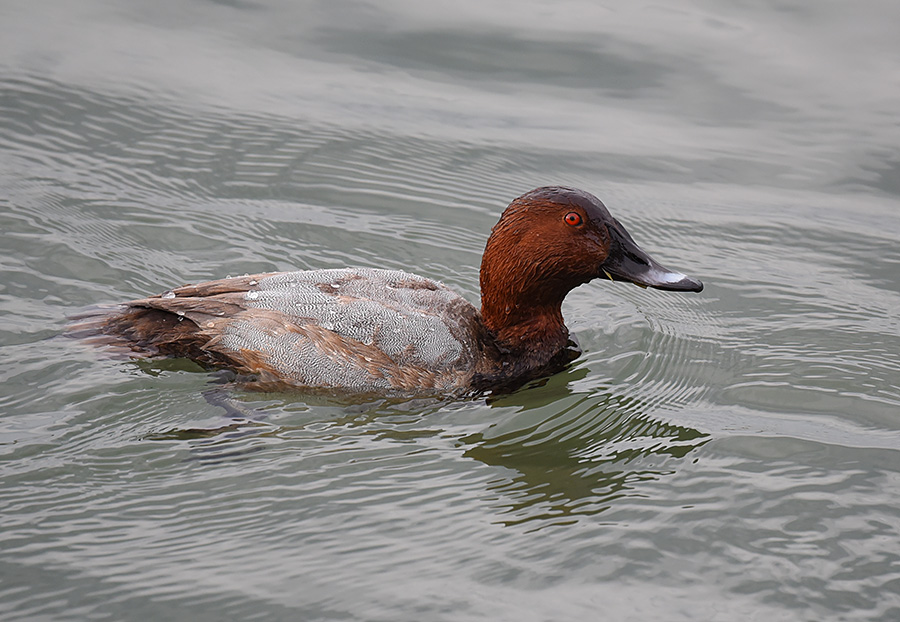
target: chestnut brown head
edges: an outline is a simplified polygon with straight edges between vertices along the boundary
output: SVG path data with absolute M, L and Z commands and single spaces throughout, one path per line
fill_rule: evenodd
M 565 296 L 571 289 L 598 277 L 631 282 L 641 286 L 674 291 L 702 291 L 702 285 L 699 281 L 663 267 L 643 251 L 597 197 L 580 190 L 564 187 L 543 187 L 531 191 L 514 200 L 503 213 L 488 239 L 481 267 L 482 313 L 488 328 L 494 328 L 529 320 L 529 315 L 544 314 L 561 318 L 560 306 Z

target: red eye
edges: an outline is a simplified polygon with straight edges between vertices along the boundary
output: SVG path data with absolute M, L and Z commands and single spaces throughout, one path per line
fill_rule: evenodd
M 569 212 L 564 218 L 565 223 L 571 226 L 577 226 L 582 223 L 582 219 L 581 215 L 575 212 Z

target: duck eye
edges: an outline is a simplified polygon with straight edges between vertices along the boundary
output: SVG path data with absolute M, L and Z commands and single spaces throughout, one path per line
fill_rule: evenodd
M 582 223 L 582 219 L 581 215 L 576 212 L 570 212 L 565 215 L 564 219 L 565 223 L 571 226 L 577 226 Z

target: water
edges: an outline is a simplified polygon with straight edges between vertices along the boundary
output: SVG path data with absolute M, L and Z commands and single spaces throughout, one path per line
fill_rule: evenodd
M 166 2 L 120 4 L 49 2 L 0 5 L 0 618 L 7 620 L 803 620 L 895 620 L 900 618 L 900 133 L 896 2 L 717 4 L 695 0 L 663 5 L 458 2 L 448 9 L 418 3 Z M 572 292 L 563 311 L 585 353 L 572 368 L 534 387 L 491 401 L 344 401 L 230 391 L 187 361 L 117 361 L 58 336 L 69 315 L 90 304 L 115 302 L 200 280 L 262 271 L 359 265 L 406 269 L 441 280 L 475 302 L 483 243 L 504 204 L 520 193 L 547 183 L 571 184 L 599 195 L 654 258 L 705 281 L 700 295 L 678 295 L 597 281 Z

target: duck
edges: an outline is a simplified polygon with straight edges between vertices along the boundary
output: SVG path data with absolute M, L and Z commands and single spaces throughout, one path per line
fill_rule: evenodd
M 676 292 L 701 292 L 702 282 L 664 267 L 644 252 L 595 195 L 569 186 L 544 186 L 517 197 L 506 208 L 487 239 L 480 269 L 481 309 L 440 282 L 400 270 L 362 267 L 263 273 L 190 284 L 87 313 L 77 318 L 69 333 L 121 349 L 136 357 L 186 357 L 209 369 L 227 369 L 247 386 L 265 391 L 301 390 L 359 394 L 452 396 L 511 392 L 534 380 L 560 372 L 581 354 L 564 323 L 561 304 L 570 290 L 595 279 L 628 282 L 644 287 Z

